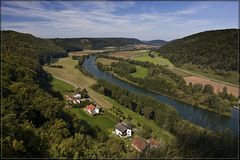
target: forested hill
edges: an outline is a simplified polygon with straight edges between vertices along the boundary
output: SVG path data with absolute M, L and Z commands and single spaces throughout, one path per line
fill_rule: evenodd
M 156 46 L 161 46 L 167 43 L 167 41 L 161 40 L 153 40 L 145 42 L 146 44 Z
M 47 62 L 54 57 L 58 57 L 67 56 L 67 54 L 65 50 L 58 46 L 54 43 L 52 41 L 40 38 L 38 38 L 30 34 L 18 33 L 20 32 L 12 31 L 1 31 L 2 33 L 2 52 L 5 53 L 9 53 L 31 57 L 35 59 L 39 59 L 40 63 L 42 64 L 46 62 Z
M 49 75 L 42 70 L 39 58 L 46 54 L 50 56 L 64 50 L 46 40 L 40 39 L 28 34 L 23 34 L 10 31 L 3 32 L 3 55 L 1 52 L 1 61 L 2 67 L 1 78 L 2 82 L 1 103 L 1 112 L 2 132 L 0 141 L 2 150 L 0 157 L 17 159 L 22 158 L 57 158 L 61 157 L 68 158 L 87 158 L 91 159 L 104 157 L 109 158 L 121 156 L 123 152 L 122 148 L 123 144 L 121 140 L 110 139 L 106 133 L 97 126 L 91 126 L 87 121 L 77 118 L 73 115 L 63 110 L 65 104 L 63 100 L 58 99 L 46 91 L 46 86 L 49 86 Z M 121 149 L 109 150 L 116 147 Z
M 178 39 L 168 43 L 160 48 L 160 54 L 168 59 L 172 62 L 178 65 L 181 65 L 185 63 L 192 63 L 204 67 L 209 67 L 215 70 L 217 69 L 231 71 L 237 71 L 238 65 L 238 29 L 227 29 L 225 30 L 219 30 L 209 31 L 203 32 L 182 38 L 183 39 Z
M 72 51 L 86 49 L 102 49 L 103 47 L 112 46 L 122 46 L 129 45 L 142 44 L 144 43 L 139 40 L 134 38 L 54 38 L 56 39 L 51 39 L 54 43 L 65 49 L 67 51 Z

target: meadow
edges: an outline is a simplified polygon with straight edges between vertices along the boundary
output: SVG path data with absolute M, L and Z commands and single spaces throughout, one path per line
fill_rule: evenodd
M 139 56 L 132 58 L 135 60 L 146 62 L 152 62 L 153 64 L 157 64 L 170 67 L 170 68 L 174 66 L 169 60 L 160 56 L 154 57 L 154 58 L 149 56 L 146 52 L 144 55 Z
M 131 75 L 134 77 L 140 78 L 144 78 L 148 73 L 148 69 L 140 66 L 139 65 L 135 65 L 136 69 L 136 72 L 132 73 Z
M 64 93 L 72 91 L 74 91 L 75 87 L 74 87 L 68 83 L 65 82 L 61 80 L 54 78 L 53 79 L 50 84 L 52 85 L 52 89 L 55 91 L 57 91 L 61 93 L 63 96 L 64 94 Z
M 82 119 L 86 121 L 93 126 L 98 126 L 104 131 L 109 134 L 111 134 L 117 122 L 116 122 L 112 119 L 104 115 L 99 115 L 95 116 L 89 115 L 85 110 L 84 112 L 83 108 L 79 109 L 81 108 L 72 108 L 68 110 L 71 110 L 69 111 L 75 114 L 78 119 Z

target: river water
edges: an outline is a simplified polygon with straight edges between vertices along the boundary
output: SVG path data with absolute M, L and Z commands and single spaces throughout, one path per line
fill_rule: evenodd
M 96 58 L 95 56 L 91 56 L 85 60 L 83 66 L 89 73 L 93 75 L 97 78 L 105 80 L 129 91 L 135 93 L 141 94 L 152 97 L 153 98 L 161 102 L 161 103 L 165 103 L 169 104 L 174 107 L 175 107 L 180 117 L 202 127 L 217 131 L 221 130 L 228 129 L 234 134 L 237 135 L 238 133 L 239 121 L 239 110 L 234 108 L 231 110 L 232 114 L 232 117 L 228 117 L 220 116 L 218 114 L 199 108 L 194 107 L 190 105 L 183 103 L 163 95 L 152 92 L 138 87 L 118 79 L 109 74 L 99 70 L 95 64 L 95 60 Z

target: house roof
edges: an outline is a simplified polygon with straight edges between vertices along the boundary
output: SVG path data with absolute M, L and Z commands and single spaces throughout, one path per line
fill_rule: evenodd
M 124 124 L 120 123 L 119 123 L 115 125 L 115 128 L 121 132 L 123 133 L 124 132 L 128 129 Z
M 157 148 L 160 144 L 159 141 L 155 140 L 157 139 L 151 138 L 148 140 L 148 144 L 151 146 L 156 146 Z
M 86 110 L 88 110 L 92 112 L 94 111 L 96 107 L 94 105 L 90 104 L 91 105 L 86 106 Z
M 141 151 L 145 150 L 147 146 L 147 144 L 144 139 L 143 139 L 139 137 L 134 137 L 132 143 L 132 145 L 136 148 Z

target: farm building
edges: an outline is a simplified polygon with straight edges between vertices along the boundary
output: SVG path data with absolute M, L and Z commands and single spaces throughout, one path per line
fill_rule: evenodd
M 91 104 L 89 105 L 87 105 L 85 109 L 88 113 L 93 114 L 91 115 L 99 114 L 100 110 L 100 109 L 95 106 Z
M 132 128 L 130 126 L 123 122 L 118 123 L 115 127 L 115 133 L 121 137 L 125 138 L 133 136 L 132 135 Z
M 80 98 L 77 98 L 71 95 L 65 95 L 65 99 L 69 101 L 73 104 L 80 104 L 81 103 Z
M 138 152 L 142 152 L 143 151 L 147 148 L 147 144 L 143 138 L 138 137 L 134 137 L 132 143 L 132 147 L 136 149 Z
M 72 96 L 78 99 L 81 99 L 81 95 L 77 93 L 78 94 L 75 94 Z

